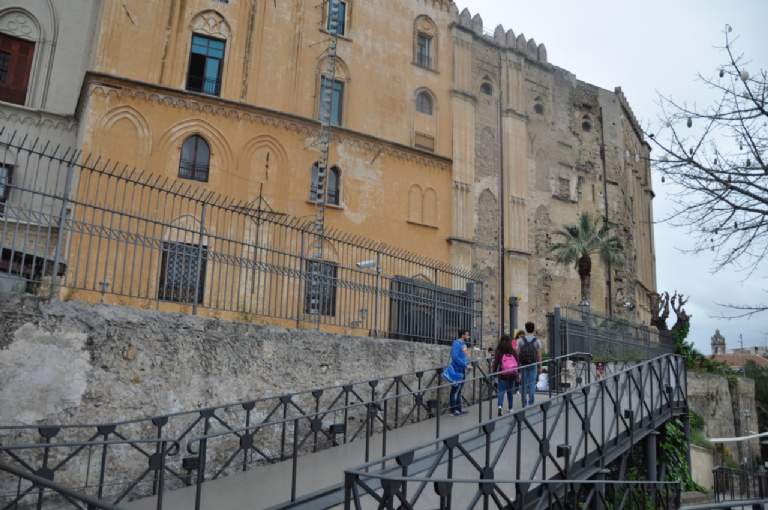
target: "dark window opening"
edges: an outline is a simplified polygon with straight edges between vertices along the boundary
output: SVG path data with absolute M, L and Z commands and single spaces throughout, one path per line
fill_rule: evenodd
M 194 244 L 164 241 L 162 245 L 162 257 L 158 290 L 158 300 L 182 303 L 193 303 L 202 304 L 203 300 L 207 257 L 207 247 Z
M 427 68 L 432 68 L 432 38 L 425 34 L 419 33 L 417 37 L 417 65 Z
M 12 173 L 13 167 L 6 165 L 0 165 L 0 215 L 4 214 L 5 210 L 5 206 L 10 196 L 10 192 L 12 179 Z
M 26 99 L 32 66 L 32 62 L 36 43 L 0 33 L 0 100 L 11 103 L 24 105 Z
M 428 115 L 432 115 L 433 111 L 433 103 L 432 98 L 429 93 L 425 92 L 421 92 L 417 95 L 416 102 L 416 107 L 418 112 Z
M 340 205 L 340 170 L 337 166 L 333 166 L 327 171 L 325 177 L 326 189 L 326 204 Z M 321 200 L 319 186 L 319 163 L 316 162 L 312 168 L 310 200 L 314 202 Z
M 493 95 L 493 89 L 490 83 L 484 82 L 481 86 L 481 92 L 486 95 L 491 96 Z
M 320 108 L 320 121 L 327 122 L 331 125 L 338 126 L 342 125 L 344 82 L 340 80 L 334 80 L 332 86 L 329 79 L 324 76 L 321 79 Z
M 339 35 L 345 35 L 346 15 L 347 8 L 345 0 L 330 0 L 328 4 L 327 31 L 330 33 L 336 33 Z M 334 20 L 333 13 L 334 8 L 337 9 L 338 13 Z M 337 19 L 337 27 L 334 22 Z
M 338 274 L 338 264 L 326 261 L 310 261 L 306 261 L 306 285 L 304 311 L 307 314 L 319 314 L 325 316 L 336 316 L 336 294 Z
M 207 182 L 209 177 L 210 149 L 208 144 L 205 139 L 198 135 L 192 135 L 183 142 L 179 167 L 179 177 L 181 178 Z
M 196 34 L 193 34 L 186 88 L 191 91 L 212 95 L 220 96 L 221 81 L 225 47 L 225 41 Z

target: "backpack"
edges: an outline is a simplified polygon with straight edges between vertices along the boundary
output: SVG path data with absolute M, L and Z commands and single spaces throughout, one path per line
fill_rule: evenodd
M 537 362 L 537 352 L 538 350 L 536 344 L 537 340 L 535 337 L 530 341 L 524 337 L 518 343 L 519 352 L 518 356 L 520 365 L 530 365 Z
M 507 376 L 511 376 L 517 373 L 518 362 L 514 355 L 510 354 L 503 354 L 501 358 L 500 366 L 502 375 Z

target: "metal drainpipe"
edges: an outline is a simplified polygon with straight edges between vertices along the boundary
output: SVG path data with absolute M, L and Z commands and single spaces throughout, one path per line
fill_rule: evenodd
M 608 193 L 607 171 L 606 164 L 606 154 L 604 128 L 603 108 L 600 106 L 601 143 L 600 148 L 600 154 L 603 174 L 604 196 L 604 221 L 606 228 L 609 224 Z M 606 283 L 607 283 L 608 301 L 608 316 L 612 318 L 613 312 L 612 281 L 612 265 L 608 261 L 607 266 L 608 277 Z
M 497 303 L 499 310 L 499 317 L 498 330 L 499 336 L 504 333 L 505 319 L 505 252 L 505 224 L 504 166 L 503 117 L 502 93 L 503 89 L 502 84 L 503 77 L 502 54 L 503 50 L 499 49 L 498 78 L 498 124 L 499 156 L 500 160 L 499 165 L 499 211 L 500 215 L 499 226 L 498 246 L 499 254 L 499 295 L 497 299 Z

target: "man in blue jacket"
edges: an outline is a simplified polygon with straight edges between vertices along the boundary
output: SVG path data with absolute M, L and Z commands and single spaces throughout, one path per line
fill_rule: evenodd
M 464 385 L 465 375 L 465 371 L 469 361 L 467 343 L 470 337 L 469 330 L 463 329 L 458 331 L 458 338 L 452 342 L 450 365 L 443 371 L 443 377 L 452 385 L 449 399 L 450 411 L 455 416 L 460 416 L 468 412 L 462 410 L 461 393 Z

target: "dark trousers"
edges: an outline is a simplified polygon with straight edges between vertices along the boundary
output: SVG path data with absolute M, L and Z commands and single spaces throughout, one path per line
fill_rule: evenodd
M 450 393 L 449 398 L 450 411 L 452 412 L 461 411 L 462 409 L 461 394 L 464 384 L 463 380 L 462 382 L 452 384 Z
M 504 396 L 507 395 L 508 407 L 510 410 L 513 409 L 513 396 L 517 388 L 517 382 L 513 379 L 506 379 L 499 377 L 498 380 L 498 390 L 497 397 L 498 407 L 502 408 L 504 401 Z

